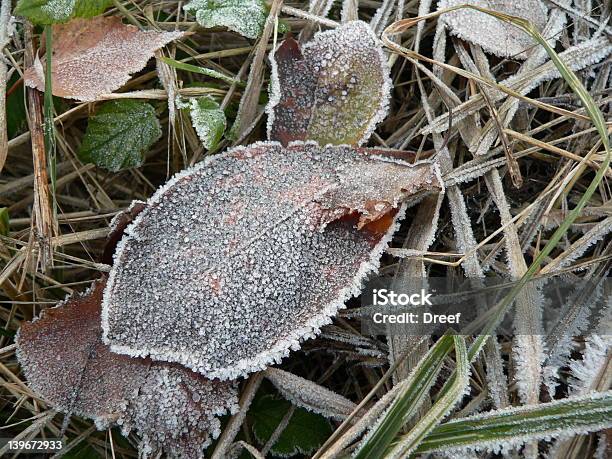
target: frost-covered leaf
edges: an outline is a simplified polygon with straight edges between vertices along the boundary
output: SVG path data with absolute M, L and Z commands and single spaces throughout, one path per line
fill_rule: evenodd
M 41 24 L 51 24 L 64 22 L 76 17 L 89 18 L 103 13 L 107 8 L 113 4 L 113 0 L 20 0 L 15 8 L 15 14 L 26 17 L 34 23 Z
M 527 55 L 525 51 L 536 45 L 534 41 L 528 34 L 512 24 L 505 22 L 485 13 L 470 9 L 463 8 L 456 11 L 443 14 L 440 19 L 445 22 L 451 33 L 466 41 L 479 45 L 486 51 L 502 57 L 509 57 L 525 59 Z M 529 20 L 539 31 L 543 30 L 547 20 L 547 9 L 541 0 L 523 0 L 519 2 L 512 0 L 471 0 L 469 4 Z M 467 4 L 462 0 L 440 0 L 437 8 L 442 9 Z
M 248 38 L 254 39 L 258 37 L 261 33 L 268 15 L 268 8 L 264 0 L 193 0 L 183 7 L 185 11 L 195 13 L 196 20 L 202 27 L 211 28 L 220 26 L 225 27 L 242 35 Z
M 83 101 L 92 101 L 119 88 L 129 80 L 131 74 L 142 69 L 157 49 L 181 37 L 183 32 L 170 32 L 142 31 L 134 26 L 122 24 L 120 17 L 101 17 L 89 20 L 75 19 L 66 24 L 53 26 L 53 40 L 52 79 L 53 94 L 60 97 L 77 99 Z M 36 61 L 34 66 L 26 70 L 24 76 L 27 85 L 44 91 L 44 62 Z
M 78 154 L 85 161 L 92 162 L 98 166 L 113 171 L 141 166 L 143 160 L 143 156 L 150 146 L 162 136 L 161 128 L 153 107 L 146 102 L 125 99 L 107 102 L 101 106 L 89 119 L 87 129 Z
M 177 107 L 189 109 L 193 126 L 204 147 L 208 150 L 215 149 L 222 137 L 226 127 L 226 118 L 224 112 L 213 98 L 209 96 L 204 97 L 193 98 L 185 103 L 181 102 Z
M 298 43 L 292 38 L 286 38 L 270 57 L 272 68 L 270 101 L 267 107 L 268 119 L 268 139 L 279 141 L 285 145 L 294 140 L 312 140 L 322 144 L 347 144 L 358 145 L 367 141 L 376 126 L 387 113 L 390 90 L 389 71 L 378 40 L 368 25 L 360 21 L 353 21 L 333 30 L 319 33 L 301 49 Z
M 343 420 L 356 408 L 356 404 L 342 396 L 316 383 L 282 370 L 275 368 L 268 368 L 265 373 L 266 377 L 270 380 L 279 392 L 288 400 L 296 405 L 317 413 L 331 419 Z
M 288 457 L 298 454 L 309 454 L 313 452 L 325 442 L 332 432 L 329 422 L 321 416 L 297 407 L 279 438 L 271 449 L 273 456 Z M 281 422 L 291 406 L 289 402 L 270 395 L 265 395 L 255 399 L 249 411 L 253 424 L 253 432 L 260 443 L 264 445 Z
M 426 161 L 415 165 L 381 154 L 385 151 L 296 143 L 287 148 L 268 142 L 237 148 L 213 157 L 181 173 L 155 193 L 119 245 L 104 297 L 103 324 L 105 340 L 117 352 L 177 362 L 211 377 L 232 378 L 257 370 L 283 358 L 302 341 L 317 334 L 349 297 L 359 293 L 364 276 L 375 270 L 406 206 L 427 193 L 439 191 L 442 185 L 435 165 Z
M 210 441 L 211 436 L 218 436 L 221 422 L 215 417 L 237 407 L 237 394 L 233 383 L 214 381 L 176 365 L 153 362 L 149 359 L 138 359 L 113 353 L 101 342 L 100 307 L 105 280 L 96 282 L 88 293 L 71 297 L 56 307 L 45 310 L 39 319 L 22 325 L 17 338 L 18 358 L 27 379 L 29 387 L 59 411 L 94 419 L 98 428 L 103 429 L 111 425 L 120 425 L 124 435 L 134 428 L 142 439 L 139 446 L 142 457 L 151 457 L 163 450 L 171 457 L 187 456 L 196 458 Z

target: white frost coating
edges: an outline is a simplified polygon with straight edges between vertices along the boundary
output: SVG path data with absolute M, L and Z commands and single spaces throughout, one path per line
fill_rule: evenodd
M 435 192 L 441 188 L 437 167 L 427 162 L 411 165 L 402 161 L 368 154 L 369 150 L 356 150 L 347 146 L 322 148 L 314 143 L 294 144 L 285 150 L 280 144 L 268 142 L 237 148 L 211 158 L 177 175 L 153 195 L 147 207 L 126 230 L 126 235 L 118 246 L 103 301 L 102 323 L 105 341 L 116 352 L 180 363 L 209 377 L 236 378 L 279 361 L 304 340 L 316 335 L 348 298 L 358 294 L 366 275 L 378 268 L 380 257 L 395 232 L 406 207 L 404 201 L 421 192 Z M 333 220 L 338 207 L 326 207 L 326 202 L 356 210 L 364 217 L 380 202 L 395 205 L 396 213 L 384 228 L 356 230 L 351 219 Z M 360 184 L 364 202 L 358 203 L 355 190 Z M 372 176 L 386 178 L 383 182 L 371 181 Z
M 129 80 L 131 74 L 142 69 L 157 49 L 183 36 L 184 32 L 170 32 L 142 31 L 134 26 L 122 24 L 121 18 L 100 16 L 92 19 L 75 19 L 65 24 L 57 24 L 53 26 L 53 53 L 52 66 L 53 94 L 60 97 L 76 99 L 82 101 L 91 102 L 119 88 Z M 27 85 L 44 91 L 45 74 L 40 63 L 26 70 L 24 78 Z
M 581 394 L 585 394 L 596 389 L 597 379 L 601 377 L 610 358 L 610 352 L 612 348 L 612 336 L 608 335 L 590 335 L 585 343 L 585 348 L 581 359 L 572 361 L 570 365 L 572 376 L 570 380 L 571 393 L 575 395 Z
M 464 8 L 459 10 L 443 14 L 440 19 L 448 26 L 451 33 L 462 39 L 481 46 L 485 50 L 501 57 L 511 57 L 525 59 L 527 55 L 526 50 L 534 45 L 533 39 L 525 32 L 514 25 L 502 21 L 490 15 L 471 9 Z M 547 7 L 539 0 L 523 0 L 519 2 L 512 0 L 471 0 L 469 4 L 527 19 L 540 31 L 545 27 L 547 18 Z M 460 0 L 440 0 L 437 8 L 442 9 L 462 5 L 467 2 Z
M 342 420 L 346 418 L 355 408 L 356 404 L 342 396 L 316 383 L 282 370 L 274 368 L 267 368 L 265 375 L 283 396 L 294 404 L 324 416 L 331 419 Z
M 268 15 L 264 0 L 225 0 L 221 1 L 211 0 L 193 0 L 182 8 L 187 12 L 195 13 L 196 20 L 202 27 L 211 28 L 219 26 L 223 26 L 248 38 L 254 39 L 258 37 L 261 33 Z
M 268 116 L 267 127 L 268 138 L 286 144 L 293 140 L 312 140 L 322 144 L 363 144 L 369 139 L 377 124 L 383 120 L 387 114 L 392 83 L 389 76 L 390 72 L 380 42 L 367 24 L 361 21 L 352 21 L 332 30 L 318 33 L 300 51 L 298 43 L 289 38 L 270 54 L 271 70 L 270 98 L 266 110 Z
M 31 389 L 61 412 L 93 419 L 98 429 L 105 429 L 112 425 L 120 425 L 125 436 L 134 428 L 142 440 L 139 445 L 139 457 L 153 457 L 164 452 L 169 457 L 201 457 L 204 448 L 219 435 L 220 422 L 216 417 L 229 411 L 235 412 L 238 406 L 237 392 L 234 382 L 213 381 L 177 365 L 153 363 L 148 359 L 137 359 L 113 353 L 101 342 L 100 309 L 104 280 L 99 280 L 84 294 L 71 296 L 53 308 L 45 310 L 38 319 L 22 325 L 17 338 L 17 356 Z

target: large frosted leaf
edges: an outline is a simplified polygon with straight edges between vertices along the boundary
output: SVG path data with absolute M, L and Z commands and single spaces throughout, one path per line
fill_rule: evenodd
M 286 38 L 271 56 L 272 70 L 270 101 L 267 108 L 268 116 L 268 138 L 282 142 L 285 146 L 293 140 L 312 140 L 322 144 L 345 144 L 360 145 L 370 137 L 377 123 L 381 121 L 387 113 L 390 90 L 389 72 L 380 44 L 368 25 L 360 21 L 353 21 L 333 30 L 319 33 L 302 50 L 294 38 Z
M 479 11 L 464 8 L 449 13 L 443 14 L 440 19 L 445 22 L 451 33 L 462 39 L 480 46 L 486 51 L 502 57 L 511 57 L 525 59 L 527 56 L 526 51 L 536 45 L 534 41 L 528 34 L 512 24 L 500 20 Z M 438 4 L 439 9 L 447 8 L 468 3 L 473 5 L 527 19 L 539 30 L 543 30 L 547 20 L 547 7 L 539 0 L 524 0 L 520 1 L 508 0 L 474 0 L 467 2 L 460 0 L 441 0 Z
M 45 310 L 36 321 L 23 324 L 17 337 L 18 357 L 30 387 L 43 398 L 62 412 L 94 419 L 99 429 L 115 424 L 121 425 L 124 435 L 134 428 L 142 439 L 139 446 L 142 457 L 150 457 L 163 450 L 172 457 L 185 456 L 196 457 L 210 441 L 210 437 L 219 435 L 220 423 L 216 416 L 237 407 L 236 389 L 231 382 L 212 381 L 177 365 L 153 362 L 149 359 L 138 359 L 113 353 L 101 342 L 100 307 L 105 280 L 96 282 L 88 293 L 71 297 L 56 307 Z
M 395 224 L 406 205 L 427 192 L 438 191 L 441 185 L 436 166 L 426 162 L 413 165 L 400 160 L 379 155 L 380 150 L 356 149 L 347 146 L 322 148 L 314 143 L 294 144 L 287 149 L 276 143 L 259 143 L 217 155 L 178 175 L 151 197 L 146 209 L 136 217 L 118 248 L 103 301 L 104 340 L 117 352 L 180 363 L 210 377 L 233 378 L 265 367 L 299 347 L 299 342 L 314 335 L 350 296 L 359 293 L 363 278 L 378 267 L 379 257 L 397 228 Z
M 92 101 L 119 88 L 129 80 L 131 74 L 142 69 L 157 49 L 182 36 L 183 32 L 169 32 L 143 31 L 131 25 L 124 25 L 119 17 L 97 17 L 91 20 L 75 19 L 66 24 L 53 26 L 52 84 L 54 96 L 77 99 L 83 101 Z M 37 60 L 34 66 L 26 70 L 24 76 L 27 85 L 44 91 L 44 64 Z

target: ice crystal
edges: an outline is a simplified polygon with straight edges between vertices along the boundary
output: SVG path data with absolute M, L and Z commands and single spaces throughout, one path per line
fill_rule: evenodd
M 270 101 L 267 108 L 268 118 L 268 138 L 282 142 L 285 146 L 293 140 L 314 140 L 321 144 L 362 144 L 369 138 L 375 127 L 386 115 L 390 93 L 389 71 L 379 43 L 369 26 L 362 21 L 353 21 L 333 30 L 319 33 L 301 49 L 295 40 L 288 38 L 271 54 L 272 69 Z
M 586 394 L 593 390 L 597 389 L 598 378 L 602 377 L 606 367 L 609 363 L 612 346 L 612 336 L 608 335 L 590 335 L 585 343 L 585 348 L 581 359 L 572 361 L 570 365 L 571 372 L 573 377 L 570 382 L 572 394 Z
M 248 38 L 254 39 L 258 37 L 261 33 L 268 15 L 268 10 L 264 0 L 225 0 L 221 2 L 217 0 L 193 0 L 183 7 L 185 11 L 195 13 L 196 20 L 202 27 L 209 28 L 223 26 Z
M 441 15 L 441 20 L 447 24 L 451 33 L 462 39 L 481 46 L 485 50 L 501 57 L 509 57 L 525 59 L 527 55 L 526 50 L 534 46 L 535 42 L 528 34 L 512 24 L 500 20 L 488 14 L 473 10 L 464 8 Z M 547 18 L 547 9 L 540 0 L 526 0 L 519 2 L 508 0 L 471 0 L 470 4 L 495 11 L 527 19 L 540 31 L 544 28 Z M 441 0 L 438 5 L 439 9 L 447 8 L 466 4 L 461 0 Z
M 219 433 L 220 424 L 216 416 L 237 407 L 237 394 L 233 383 L 214 381 L 176 365 L 152 362 L 148 359 L 138 359 L 114 353 L 101 342 L 100 307 L 105 281 L 101 280 L 95 283 L 88 293 L 71 297 L 54 308 L 46 309 L 39 318 L 22 326 L 17 337 L 18 358 L 27 379 L 29 387 L 60 411 L 94 419 L 98 428 L 103 429 L 115 424 L 120 425 L 125 435 L 134 428 L 141 437 L 140 457 L 150 457 L 164 451 L 171 457 L 197 457 L 208 444 L 211 436 L 216 437 Z
M 66 24 L 53 26 L 53 44 L 52 77 L 53 94 L 60 97 L 77 99 L 83 101 L 92 101 L 119 88 L 129 80 L 131 74 L 142 69 L 157 49 L 182 36 L 183 32 L 140 31 L 135 26 L 122 24 L 120 17 L 97 17 L 89 20 L 75 19 Z M 39 63 L 25 71 L 24 77 L 27 85 L 44 91 L 44 75 L 43 66 Z
M 347 146 L 323 148 L 314 143 L 295 143 L 287 148 L 271 142 L 237 148 L 211 158 L 179 174 L 154 194 L 145 210 L 137 216 L 118 247 L 103 302 L 104 339 L 115 352 L 181 363 L 209 377 L 232 378 L 263 368 L 298 348 L 301 341 L 317 334 L 349 297 L 358 293 L 365 275 L 377 268 L 380 256 L 386 247 L 407 204 L 423 193 L 438 191 L 442 187 L 436 166 L 428 162 L 413 164 Z

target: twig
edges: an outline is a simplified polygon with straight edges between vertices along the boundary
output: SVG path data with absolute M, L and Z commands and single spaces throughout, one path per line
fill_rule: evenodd
M 43 95 L 37 90 L 33 88 L 27 88 L 28 114 L 28 122 L 31 138 L 34 173 L 34 226 L 35 238 L 39 248 L 40 265 L 44 271 L 52 262 L 52 247 L 50 241 L 53 236 L 57 233 L 54 225 L 53 210 L 51 203 L 51 195 L 49 187 L 49 179 L 45 149 L 45 139 L 43 129 Z M 33 31 L 32 25 L 28 23 L 25 29 L 25 62 L 27 67 L 33 65 L 35 53 Z
M 0 172 L 2 171 L 8 154 L 8 138 L 7 131 L 6 108 L 6 95 L 7 75 L 8 67 L 2 56 L 4 48 L 8 45 L 9 39 L 9 25 L 11 6 L 11 0 L 3 0 L 0 9 L 0 91 L 2 95 L 0 98 Z

